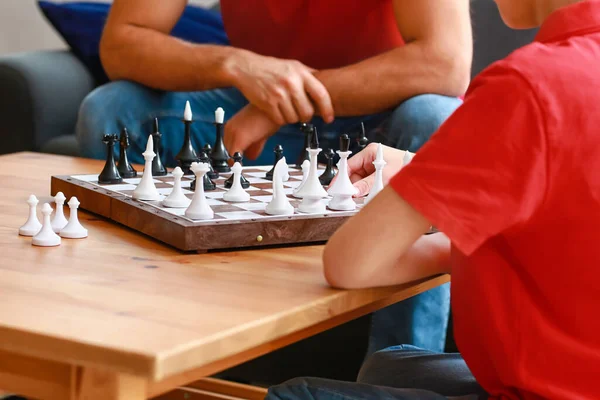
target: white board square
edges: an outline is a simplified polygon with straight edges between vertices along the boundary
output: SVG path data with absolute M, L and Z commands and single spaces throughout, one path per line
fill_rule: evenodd
M 93 182 L 98 180 L 98 174 L 93 174 L 95 175 L 74 175 L 73 178 L 83 181 L 88 182 Z
M 225 212 L 217 213 L 217 215 L 221 216 L 229 220 L 235 220 L 250 219 L 259 218 L 260 216 L 250 211 L 235 211 L 233 212 Z
M 247 210 L 252 211 L 260 211 L 265 210 L 267 203 L 261 202 L 257 203 L 246 203 L 238 204 L 237 207 Z

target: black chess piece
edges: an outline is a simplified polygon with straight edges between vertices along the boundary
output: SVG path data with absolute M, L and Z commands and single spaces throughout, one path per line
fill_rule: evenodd
M 280 160 L 283 158 L 283 148 L 281 145 L 277 145 L 274 150 L 275 157 L 274 162 L 272 169 L 267 172 L 265 176 L 265 179 L 269 180 L 273 180 L 273 177 L 275 166 L 278 162 Z
M 324 154 L 325 158 L 326 156 L 327 163 L 325 171 L 319 176 L 319 180 L 322 185 L 327 186 L 331 183 L 336 174 L 336 172 L 333 166 L 334 165 L 335 153 L 333 149 L 329 148 Z
M 241 184 L 244 189 L 248 189 L 250 187 L 250 183 L 245 177 L 242 172 L 240 176 L 240 178 Z M 241 166 L 242 164 L 243 166 L 243 157 L 240 152 L 235 152 L 232 158 L 233 158 L 234 162 L 239 162 Z M 224 184 L 225 188 L 230 189 L 233 183 L 233 175 L 234 177 L 233 173 L 225 182 Z
M 191 164 L 197 160 L 198 156 L 192 145 L 191 138 L 191 125 L 193 122 L 193 120 L 187 120 L 183 119 L 182 121 L 185 127 L 183 144 L 181 149 L 175 157 L 178 163 L 185 175 L 194 175 L 190 168 Z
M 152 162 L 152 176 L 163 176 L 167 175 L 167 170 L 162 163 L 161 158 L 160 152 L 161 148 L 161 139 L 162 135 L 159 131 L 158 122 L 158 118 L 154 118 L 153 131 L 152 135 L 153 139 L 154 150 L 156 154 Z
M 350 147 L 350 141 L 349 136 L 350 135 L 344 134 L 340 136 L 340 152 L 348 152 Z
M 121 132 L 119 141 L 120 147 L 120 155 L 119 160 L 117 165 L 117 169 L 119 173 L 122 178 L 132 178 L 137 176 L 137 172 L 131 164 L 128 159 L 127 150 L 130 144 L 128 132 L 126 128 L 123 128 Z
M 108 134 L 103 136 L 103 142 L 107 147 L 107 156 L 106 163 L 102 171 L 98 177 L 98 182 L 101 184 L 116 184 L 121 183 L 123 179 L 120 175 L 115 163 L 114 150 L 114 146 L 118 139 L 117 134 L 111 135 Z
M 364 149 L 369 143 L 369 141 L 366 135 L 364 124 L 364 123 L 361 122 L 361 130 L 357 139 L 358 148 L 357 151 L 358 152 Z
M 304 134 L 304 144 L 302 152 L 296 164 L 296 168 L 301 168 L 302 163 L 306 160 L 310 160 L 310 155 L 307 149 L 310 145 L 312 135 L 314 131 L 314 126 L 311 124 L 303 123 L 300 125 L 300 129 Z
M 209 173 L 205 173 L 203 179 L 204 191 L 211 191 L 216 189 L 216 185 L 209 176 Z M 204 150 L 201 150 L 199 157 L 198 162 L 205 163 L 209 165 L 209 170 L 212 171 L 212 167 L 209 162 L 209 158 Z M 196 184 L 196 179 L 195 177 L 190 185 L 190 189 L 195 192 Z
M 203 150 L 206 155 L 206 161 L 201 161 L 209 164 L 210 168 L 209 172 L 207 174 L 211 180 L 213 180 L 219 178 L 219 172 L 215 171 L 212 167 L 211 163 L 210 162 L 210 157 L 212 150 L 212 148 L 210 144 L 206 143 L 204 147 L 203 146 Z
M 224 123 L 215 122 L 216 131 L 216 135 L 215 144 L 210 154 L 211 165 L 216 172 L 231 172 L 230 168 L 228 164 L 228 161 L 230 157 L 226 149 L 223 140 Z

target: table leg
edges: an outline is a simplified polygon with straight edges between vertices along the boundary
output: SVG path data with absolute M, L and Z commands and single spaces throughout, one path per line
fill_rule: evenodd
M 146 399 L 147 393 L 147 383 L 144 378 L 122 373 L 98 369 L 90 367 L 78 367 L 73 369 L 73 373 L 71 391 L 71 400 L 139 400 Z

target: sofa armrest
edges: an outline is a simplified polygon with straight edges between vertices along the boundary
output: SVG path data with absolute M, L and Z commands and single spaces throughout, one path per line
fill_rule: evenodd
M 48 139 L 67 134 L 74 134 L 78 110 L 83 99 L 95 86 L 94 79 L 83 64 L 70 51 L 63 50 L 59 51 L 40 51 L 9 55 L 0 57 L 0 154 L 26 150 L 38 151 Z

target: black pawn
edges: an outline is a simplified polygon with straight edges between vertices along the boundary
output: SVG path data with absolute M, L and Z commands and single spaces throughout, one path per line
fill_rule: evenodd
M 212 150 L 212 149 L 211 145 L 207 143 L 203 148 L 203 150 L 206 156 L 206 161 L 200 161 L 203 162 L 208 163 L 210 168 L 208 173 L 207 174 L 211 180 L 219 178 L 219 172 L 215 171 L 212 167 L 211 163 L 210 162 L 210 157 Z
M 118 139 L 117 134 L 113 135 L 103 135 L 103 142 L 107 147 L 107 156 L 106 163 L 103 169 L 98 178 L 98 182 L 101 184 L 117 184 L 122 182 L 122 178 L 119 173 L 119 172 L 115 163 L 114 150 L 114 146 Z
M 280 160 L 283 158 L 283 149 L 281 145 L 277 145 L 274 150 L 275 158 L 273 166 L 271 170 L 266 173 L 265 179 L 270 180 L 272 180 L 274 172 L 275 166 L 278 162 Z
M 120 155 L 117 167 L 119 173 L 122 178 L 132 178 L 137 176 L 137 172 L 131 164 L 128 159 L 127 150 L 130 144 L 128 132 L 126 128 L 123 128 L 121 132 L 119 141 L 120 145 Z
M 206 191 L 211 191 L 216 189 L 216 185 L 210 178 L 208 173 L 206 173 L 203 178 L 203 183 L 205 192 Z M 199 159 L 198 161 L 202 163 L 208 163 L 209 165 L 210 170 L 212 170 L 212 166 L 211 168 L 209 161 L 209 158 L 205 152 L 206 151 L 201 151 L 200 154 Z M 195 191 L 196 187 L 196 179 L 195 177 L 190 186 L 190 190 Z
M 307 149 L 310 145 L 311 141 L 311 137 L 314 131 L 314 128 L 312 124 L 303 123 L 300 125 L 300 129 L 304 134 L 304 144 L 302 152 L 296 164 L 296 168 L 301 168 L 302 163 L 306 160 L 309 160 L 309 153 Z
M 319 147 L 319 141 L 318 136 L 317 129 L 313 127 L 310 139 L 310 149 L 318 149 Z
M 365 130 L 364 123 L 361 122 L 361 130 L 357 139 L 358 148 L 357 152 L 362 150 L 369 144 L 369 140 L 367 139 Z
M 324 154 L 325 158 L 327 159 L 327 163 L 325 171 L 319 176 L 319 180 L 322 185 L 327 186 L 331 183 L 336 174 L 336 172 L 333 167 L 335 157 L 335 153 L 333 149 L 329 148 Z
M 350 147 L 350 140 L 348 135 L 347 134 L 343 134 L 340 138 L 340 152 L 348 152 Z
M 245 177 L 242 173 L 240 177 L 241 184 L 244 189 L 248 189 L 250 185 L 250 183 Z M 237 152 L 233 155 L 232 159 L 233 157 L 234 162 L 239 162 L 242 166 L 243 164 L 243 157 L 240 152 Z M 232 174 L 225 182 L 224 184 L 225 188 L 230 189 L 233 183 L 233 178 L 234 174 Z
M 224 124 L 220 123 L 215 123 L 216 131 L 215 145 L 211 152 L 210 157 L 211 163 L 214 170 L 219 173 L 224 172 L 230 172 L 230 168 L 228 164 L 228 161 L 230 157 L 225 147 L 223 139 Z
M 167 175 L 167 170 L 162 163 L 161 158 L 160 152 L 161 140 L 162 135 L 159 131 L 158 123 L 158 119 L 156 117 L 154 120 L 152 138 L 153 136 L 153 144 L 156 155 L 153 160 L 152 165 L 152 176 L 163 176 Z
M 190 168 L 192 163 L 196 161 L 198 157 L 192 145 L 191 138 L 191 125 L 193 121 L 189 121 L 183 120 L 185 128 L 184 135 L 184 139 L 182 147 L 178 154 L 174 156 L 185 175 L 192 175 L 193 173 Z

